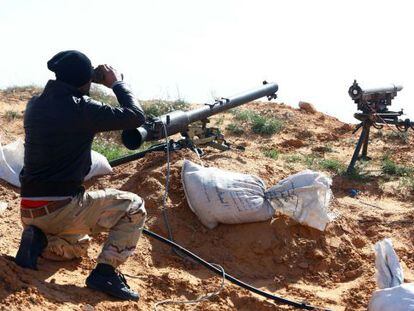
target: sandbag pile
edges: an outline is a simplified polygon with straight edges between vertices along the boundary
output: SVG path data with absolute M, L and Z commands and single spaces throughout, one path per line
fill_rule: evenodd
M 389 238 L 378 242 L 374 246 L 375 253 L 376 279 L 379 290 L 375 291 L 369 303 L 368 310 L 371 311 L 414 311 L 414 283 L 403 283 L 404 279 L 403 270 L 400 264 L 399 259 L 393 248 L 392 242 Z
M 19 175 L 24 163 L 24 145 L 23 140 L 19 138 L 15 141 L 7 145 L 2 146 L 0 142 L 0 178 L 13 185 L 17 187 L 20 187 Z M 91 155 L 91 159 L 92 163 L 91 168 L 88 174 L 85 178 L 86 181 L 94 176 L 107 174 L 112 173 L 112 169 L 106 157 L 99 153 L 92 150 Z
M 323 231 L 328 223 L 334 219 L 335 215 L 328 209 L 332 195 L 330 187 L 332 183 L 331 179 L 322 173 L 306 170 L 290 176 L 282 180 L 276 185 L 267 190 L 264 181 L 255 176 L 233 172 L 211 167 L 206 168 L 185 159 L 182 170 L 182 181 L 187 200 L 191 209 L 205 226 L 211 229 L 215 227 L 220 223 L 227 224 L 236 224 L 270 220 L 278 212 L 287 215 L 300 223 Z

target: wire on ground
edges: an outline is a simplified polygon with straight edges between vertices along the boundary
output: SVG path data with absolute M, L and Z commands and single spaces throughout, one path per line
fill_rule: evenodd
M 325 308 L 313 306 L 303 302 L 302 303 L 283 298 L 256 288 L 251 285 L 244 282 L 224 272 L 225 279 L 233 283 L 254 293 L 276 302 L 276 303 L 289 305 L 298 308 L 306 310 L 312 310 L 331 311 Z M 222 270 L 193 253 L 176 243 L 157 234 L 144 228 L 142 233 L 144 234 L 177 249 L 177 250 L 191 258 L 218 275 L 222 275 Z

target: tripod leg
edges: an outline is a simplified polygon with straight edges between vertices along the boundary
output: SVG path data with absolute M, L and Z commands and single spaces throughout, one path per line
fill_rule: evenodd
M 350 174 L 354 169 L 355 164 L 358 159 L 358 158 L 362 145 L 366 138 L 367 130 L 367 126 L 364 125 L 360 136 L 358 141 L 353 155 L 350 163 L 347 170 L 347 173 Z
M 365 125 L 366 129 L 366 133 L 365 138 L 363 144 L 361 159 L 366 160 L 370 159 L 367 156 L 368 147 L 370 131 L 370 125 Z

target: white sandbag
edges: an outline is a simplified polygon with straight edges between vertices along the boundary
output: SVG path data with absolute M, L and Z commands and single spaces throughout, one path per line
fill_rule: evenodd
M 378 290 L 374 293 L 369 303 L 368 311 L 414 311 L 414 283 L 406 283 L 404 284 L 390 288 Z
M 92 161 L 91 167 L 89 172 L 85 177 L 84 179 L 87 180 L 91 179 L 92 177 L 102 175 L 109 174 L 113 172 L 112 168 L 109 163 L 106 157 L 103 155 L 93 150 L 91 152 L 91 163 Z
M 275 210 L 284 214 L 304 225 L 312 227 L 321 231 L 325 230 L 327 224 L 335 219 L 336 215 L 329 210 L 329 206 L 332 196 L 332 192 L 330 188 L 332 181 L 330 178 L 322 173 L 309 170 L 306 170 L 290 176 L 278 182 L 276 185 L 265 192 L 266 198 Z
M 264 221 L 269 219 L 273 216 L 274 212 L 273 208 L 268 204 L 264 204 L 264 198 L 265 184 L 260 178 L 250 175 L 236 173 L 215 168 L 205 168 L 189 161 L 185 159 L 182 170 L 182 181 L 187 200 L 191 209 L 205 226 L 211 229 L 215 227 L 220 223 L 229 224 L 233 224 Z
M 376 257 L 375 261 L 376 269 L 376 277 L 377 285 L 380 289 L 374 292 L 369 303 L 368 310 L 371 311 L 414 311 L 414 283 L 403 283 L 404 278 L 403 274 L 403 270 L 401 266 L 397 255 L 394 250 L 390 239 L 385 239 L 376 243 L 374 247 Z
M 20 187 L 19 175 L 22 168 L 23 168 L 24 152 L 24 147 L 23 140 L 20 138 L 15 141 L 7 145 L 2 146 L 0 142 L 0 178 L 13 185 L 17 187 Z
M 331 179 L 321 173 L 307 170 L 291 176 L 281 181 L 275 186 L 265 192 L 265 184 L 259 177 L 227 171 L 215 168 L 205 168 L 186 160 L 182 170 L 182 180 L 187 200 L 190 207 L 204 225 L 211 229 L 215 227 L 220 223 L 231 224 L 265 221 L 273 217 L 275 209 L 303 224 L 323 231 L 328 223 L 334 219 L 334 214 L 329 211 L 329 205 L 332 194 L 330 189 Z
M 0 178 L 13 185 L 17 187 L 20 187 L 19 175 L 24 163 L 24 145 L 23 140 L 20 138 L 15 141 L 7 145 L 2 146 L 0 142 Z M 107 174 L 112 173 L 112 169 L 106 157 L 101 154 L 97 152 L 92 150 L 91 155 L 91 159 L 92 163 L 91 168 L 88 174 L 85 178 L 86 181 L 94 176 Z
M 399 261 L 399 259 L 393 247 L 392 241 L 389 239 L 384 239 L 376 243 L 374 247 L 375 252 L 375 256 L 376 276 L 377 286 L 381 289 L 383 289 L 397 286 L 402 284 L 404 280 L 403 270 Z

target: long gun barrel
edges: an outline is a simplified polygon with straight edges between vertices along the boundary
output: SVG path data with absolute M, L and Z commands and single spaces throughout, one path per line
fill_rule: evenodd
M 142 126 L 136 129 L 123 131 L 122 136 L 122 142 L 127 148 L 133 150 L 137 149 L 146 141 L 154 141 L 165 138 L 165 129 L 168 136 L 180 133 L 185 133 L 188 129 L 188 125 L 194 122 L 207 119 L 209 117 L 233 108 L 266 96 L 270 100 L 276 97 L 276 93 L 278 89 L 278 85 L 274 83 L 270 83 L 264 82 L 261 87 L 239 94 L 229 98 L 222 98 L 211 104 L 205 104 L 203 107 L 185 112 L 177 110 L 161 116 L 147 122 Z

